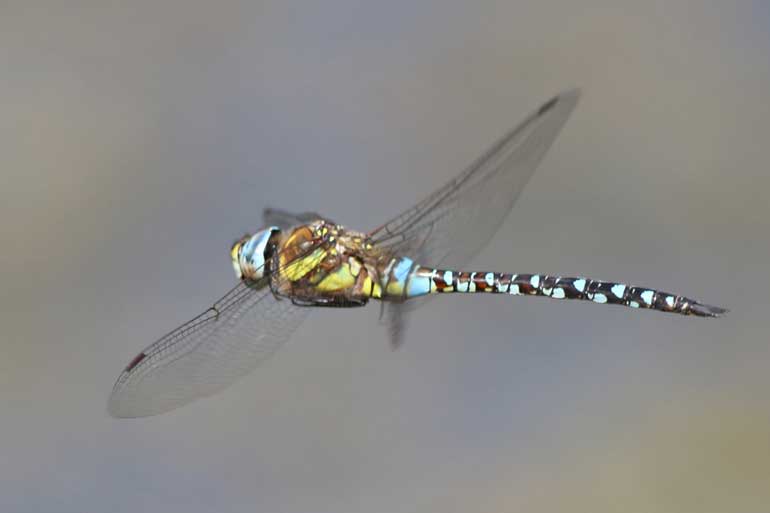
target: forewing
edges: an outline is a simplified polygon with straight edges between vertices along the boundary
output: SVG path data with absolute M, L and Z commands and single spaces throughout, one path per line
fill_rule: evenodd
M 459 175 L 416 205 L 369 234 L 373 242 L 393 254 L 408 256 L 424 266 L 462 268 L 490 242 L 576 105 L 579 97 L 579 90 L 571 90 L 560 94 L 548 101 L 500 139 Z M 408 312 L 426 303 L 430 298 L 419 298 L 408 303 L 389 303 L 382 314 L 390 328 L 392 345 L 396 348 L 401 342 Z
M 372 242 L 397 254 L 409 256 L 423 265 L 462 267 L 489 243 L 573 110 L 579 98 L 579 90 L 570 90 L 552 98 L 494 144 L 479 158 L 459 175 L 412 208 L 370 233 Z
M 281 344 L 286 341 L 308 314 L 310 309 L 296 306 L 288 299 L 276 299 L 266 280 L 258 286 L 242 281 L 204 312 L 156 341 L 135 357 L 122 372 L 114 386 L 108 402 L 108 412 L 115 417 L 139 417 L 153 415 L 174 409 L 200 398 L 217 393 L 247 374 L 272 355 Z M 324 238 L 319 238 L 295 258 L 300 259 L 329 242 Z M 282 275 L 280 270 L 274 270 L 271 276 L 272 283 L 277 287 Z
M 122 373 L 114 386 L 108 405 L 109 413 L 116 417 L 139 417 L 159 414 L 180 407 L 197 399 L 217 393 L 252 371 L 286 341 L 307 315 L 308 310 L 294 306 L 289 300 L 277 300 L 268 289 L 254 290 L 241 283 L 207 311 L 158 340 L 137 356 Z

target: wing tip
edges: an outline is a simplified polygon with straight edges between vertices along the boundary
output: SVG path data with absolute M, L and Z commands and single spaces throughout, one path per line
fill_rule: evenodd
M 107 401 L 106 410 L 109 416 L 116 419 L 129 418 L 133 418 L 141 415 L 132 414 L 126 407 L 125 401 L 121 397 L 120 379 L 119 379 L 110 394 Z M 125 375 L 126 371 L 121 376 Z
M 538 110 L 537 115 L 541 116 L 552 110 L 557 105 L 561 105 L 568 106 L 569 110 L 572 110 L 577 103 L 581 95 L 581 89 L 576 87 L 564 90 L 554 96 L 544 103 Z
M 536 120 L 542 123 L 546 123 L 555 124 L 560 128 L 569 117 L 576 107 L 581 95 L 581 89 L 577 88 L 570 88 L 562 91 L 552 97 L 541 105 L 531 116 L 529 121 Z M 553 138 L 556 138 L 554 133 Z

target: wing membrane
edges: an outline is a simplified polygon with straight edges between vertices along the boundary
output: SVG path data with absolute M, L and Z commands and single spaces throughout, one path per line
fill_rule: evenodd
M 197 399 L 217 393 L 247 374 L 272 355 L 279 346 L 288 339 L 309 313 L 309 309 L 295 306 L 288 300 L 277 299 L 266 285 L 259 288 L 241 281 L 210 308 L 153 343 L 133 359 L 121 374 L 114 386 L 108 402 L 108 412 L 115 417 L 139 417 L 159 414 L 180 407 Z M 301 258 L 327 241 L 321 240 L 297 258 Z
M 318 214 L 313 212 L 294 213 L 278 208 L 265 208 L 263 211 L 263 222 L 264 226 L 276 226 L 282 230 L 286 230 L 293 227 L 324 218 Z
M 579 98 L 579 90 L 570 90 L 552 98 L 499 140 L 459 175 L 416 205 L 370 233 L 372 241 L 397 253 L 409 256 L 424 265 L 463 266 L 484 247 L 489 243 L 573 110 Z
M 555 96 L 500 139 L 459 175 L 416 205 L 370 233 L 373 242 L 395 254 L 408 256 L 422 265 L 441 267 L 461 268 L 489 243 L 512 208 L 515 202 L 576 105 L 579 98 L 579 90 L 570 90 Z M 408 312 L 426 303 L 430 296 L 405 303 L 390 303 L 384 306 L 384 317 L 390 326 L 391 342 L 396 347 L 400 345 Z

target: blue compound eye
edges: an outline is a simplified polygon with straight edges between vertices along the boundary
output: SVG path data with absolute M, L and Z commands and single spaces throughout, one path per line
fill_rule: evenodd
M 245 241 L 240 249 L 240 253 L 238 257 L 238 270 L 236 274 L 240 273 L 240 277 L 254 280 L 258 280 L 264 277 L 265 264 L 272 255 L 272 244 L 270 244 L 270 239 L 279 229 L 275 227 L 270 227 L 256 233 Z
M 269 235 L 266 240 L 263 253 L 263 262 L 269 262 L 274 255 L 275 248 L 275 244 L 270 243 L 270 238 L 274 235 L 280 233 L 281 230 L 276 227 L 271 227 L 264 231 L 269 231 Z

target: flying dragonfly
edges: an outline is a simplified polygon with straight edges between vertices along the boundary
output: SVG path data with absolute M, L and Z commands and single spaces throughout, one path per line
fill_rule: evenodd
M 380 301 L 394 347 L 402 342 L 407 315 L 432 296 L 453 293 L 478 293 L 579 300 L 702 317 L 718 317 L 728 311 L 681 295 L 623 283 L 548 274 L 516 274 L 462 270 L 469 260 L 489 243 L 578 102 L 579 90 L 569 90 L 550 99 L 495 143 L 459 175 L 403 213 L 370 232 L 356 232 L 313 212 L 295 214 L 279 209 L 264 210 L 264 228 L 233 243 L 230 253 L 233 267 L 239 283 L 204 312 L 157 340 L 133 358 L 120 374 L 108 401 L 108 412 L 115 417 L 138 417 L 160 414 L 222 390 L 253 370 L 291 336 L 313 307 L 359 308 L 372 300 Z

